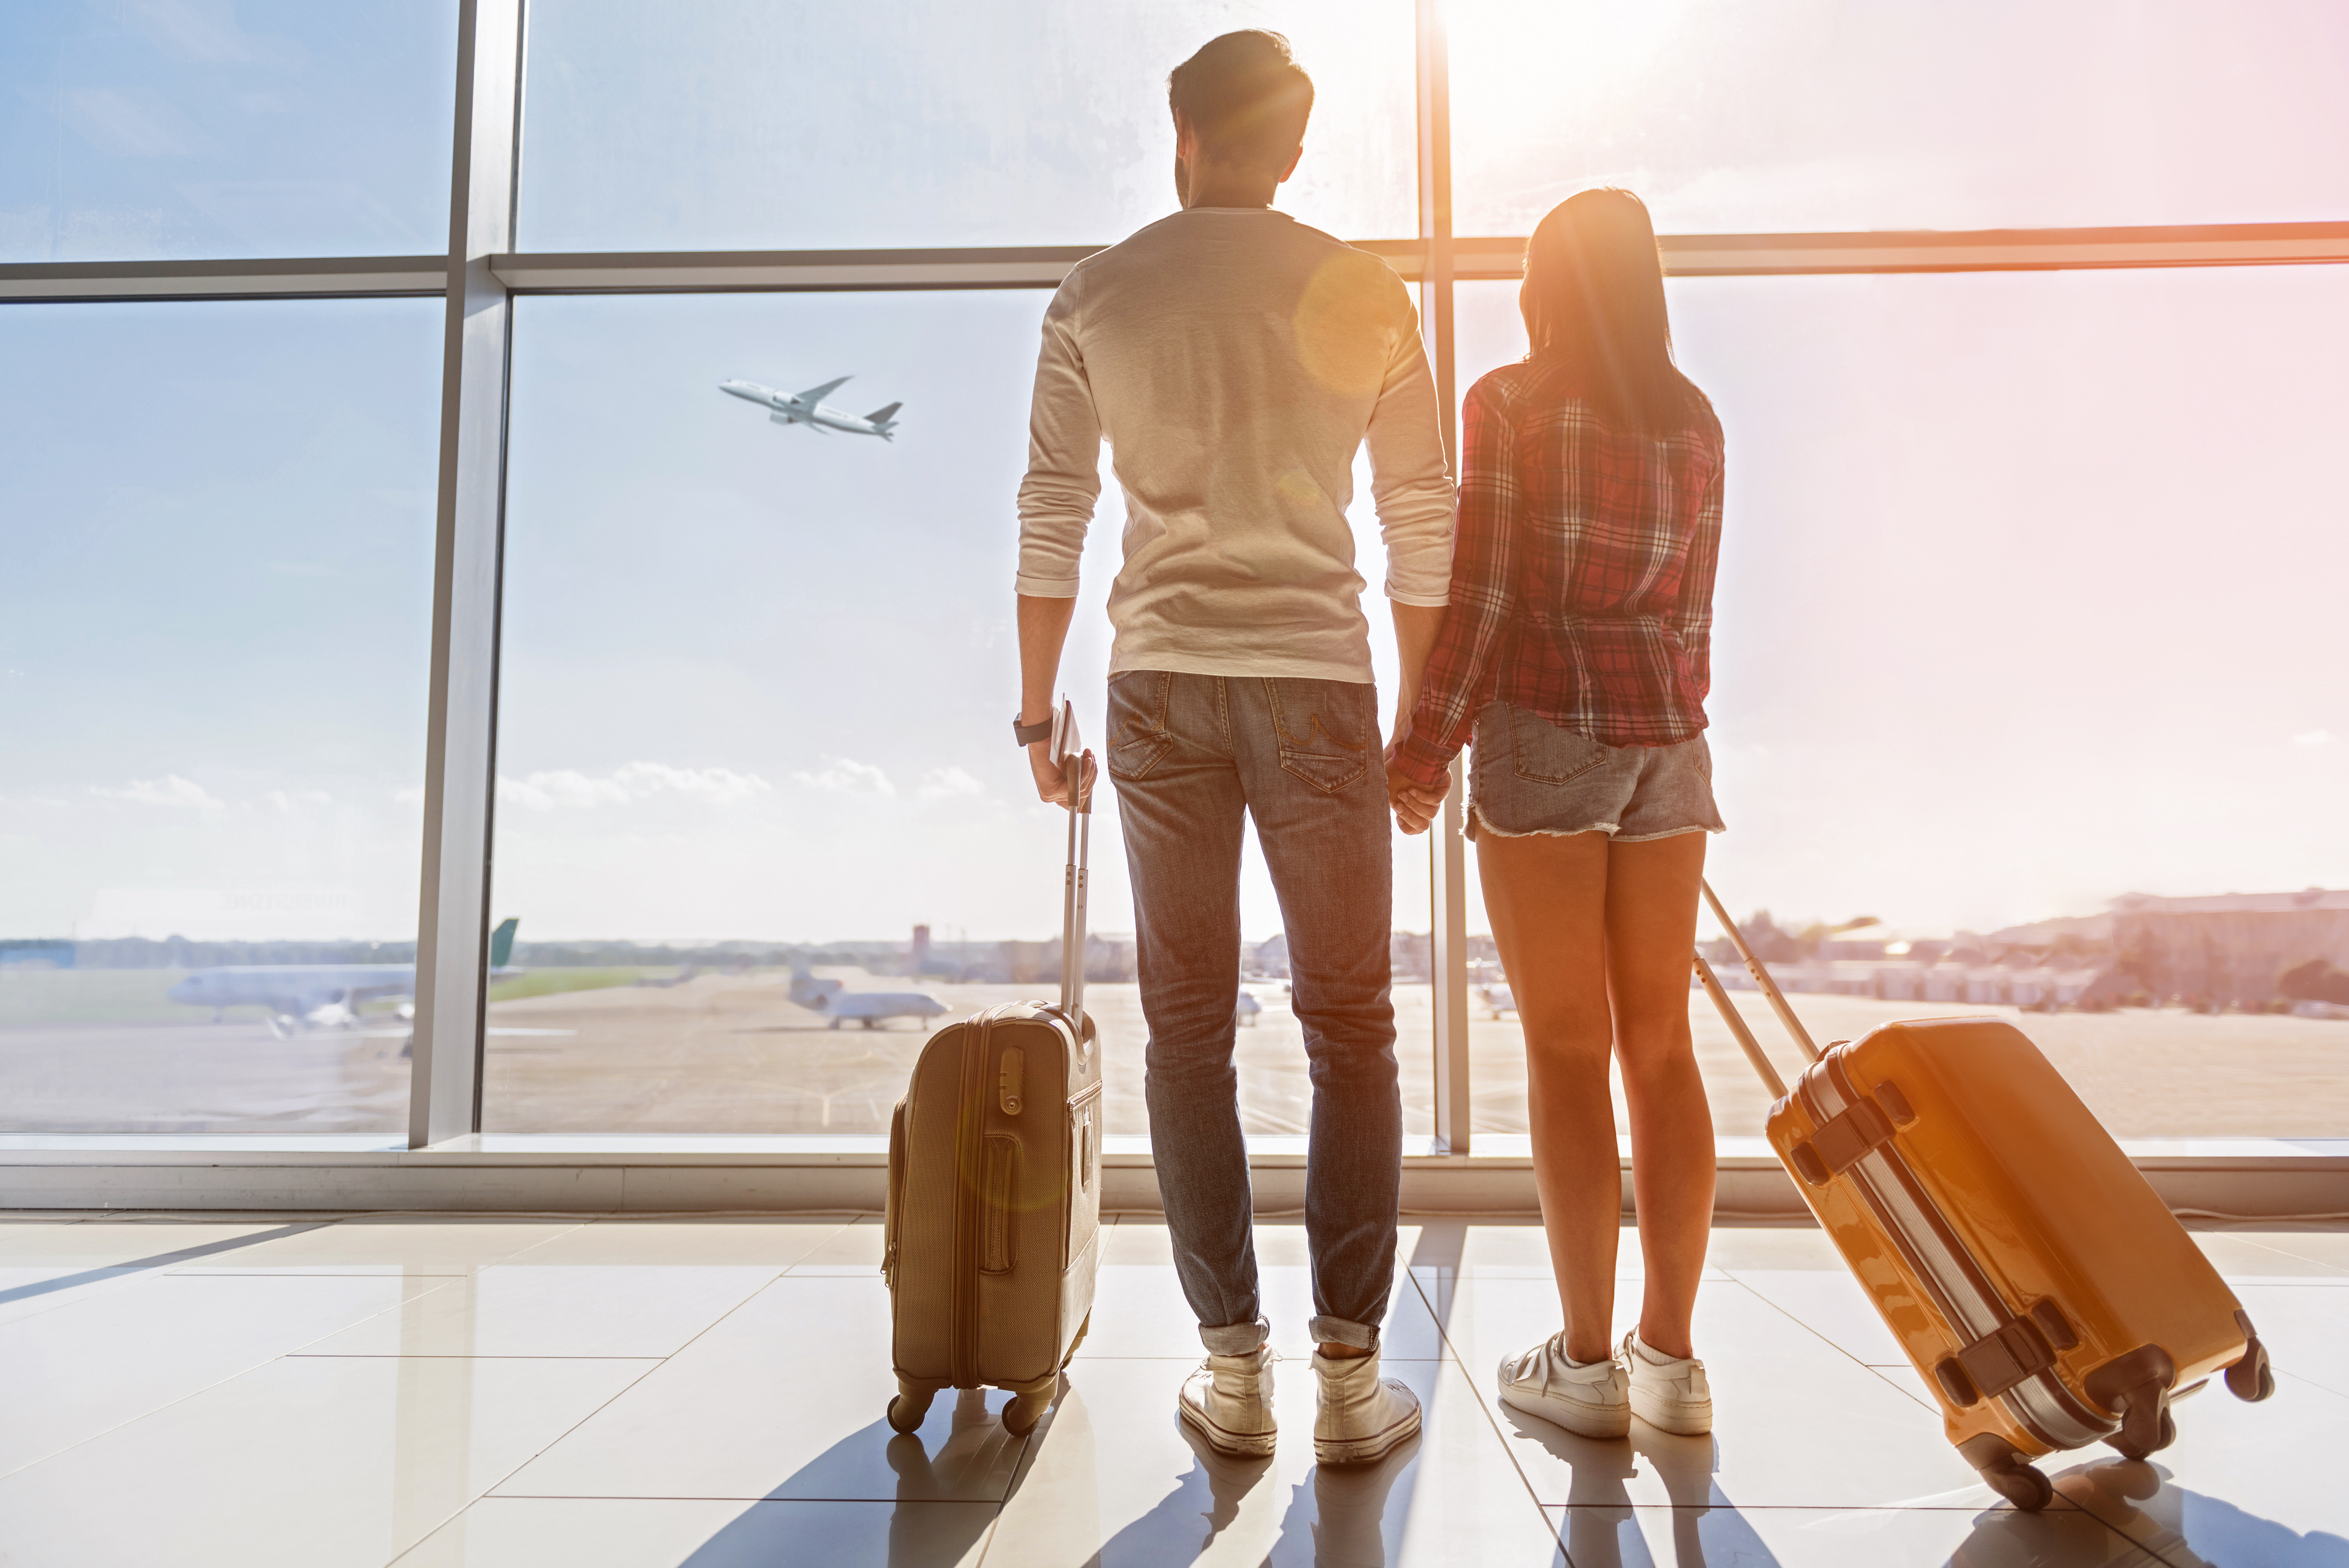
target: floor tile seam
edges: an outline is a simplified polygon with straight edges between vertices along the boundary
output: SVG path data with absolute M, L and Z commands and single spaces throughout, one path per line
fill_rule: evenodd
M 660 1353 L 584 1355 L 540 1354 L 470 1354 L 416 1352 L 317 1352 L 305 1350 L 286 1353 L 281 1359 L 388 1360 L 536 1361 L 623 1361 L 657 1363 L 667 1359 Z
M 1736 1513 L 1795 1512 L 1897 1514 L 1902 1513 L 1976 1515 L 2002 1510 L 2005 1506 L 1994 1499 L 1986 1503 L 1959 1504 L 1754 1502 L 1749 1503 L 1723 1502 L 1692 1504 L 1666 1502 L 1559 1503 L 1543 1504 L 1545 1511 L 1573 1511 L 1726 1512 Z M 2049 1511 L 2090 1511 L 2058 1494 Z
M 467 1497 L 448 1517 L 454 1518 L 481 1500 L 495 1493 L 497 1488 L 546 1454 L 667 1364 L 665 1357 L 650 1361 L 636 1377 L 629 1379 L 578 1418 L 533 1450 L 512 1468 Z M 445 1519 L 432 1527 L 435 1532 L 447 1523 Z M 430 1531 L 419 1541 L 429 1539 Z
M 1754 1299 L 1780 1315 L 1853 1365 L 1878 1377 L 1878 1364 L 1868 1362 L 1785 1307 L 1743 1281 L 1724 1282 L 1733 1284 Z M 1896 1383 L 1892 1383 L 1896 1389 L 1914 1401 L 1915 1396 Z
M 984 1508 L 1000 1511 L 1004 1503 L 991 1499 L 803 1496 L 777 1496 L 772 1494 L 659 1492 L 633 1492 L 554 1493 L 496 1491 L 483 1494 L 473 1502 L 491 1501 L 690 1501 L 771 1503 L 776 1504 L 821 1503 L 898 1507 L 908 1503 L 963 1508 Z
M 2167 1568 L 2211 1568 L 2199 1555 L 2189 1554 L 2184 1561 L 2164 1554 L 2129 1532 L 2126 1527 L 2126 1522 L 2112 1519 L 2092 1502 L 2082 1502 L 2059 1493 L 2057 1501 L 2065 1502 L 2103 1526 L 2112 1534 L 2127 1542 L 2151 1562 L 2162 1564 Z M 2092 1487 L 2088 1491 L 2099 1501 L 2105 1501 L 2100 1491 Z M 2179 1545 L 2185 1549 L 2189 1544 L 2181 1539 Z M 2138 1513 L 2139 1520 L 2147 1517 Z
M 585 1228 L 594 1222 L 585 1219 L 568 1225 L 519 1251 L 506 1255 L 506 1261 L 522 1257 L 526 1253 Z
M 672 1359 L 695 1344 L 773 1285 L 784 1274 L 781 1272 L 754 1290 L 686 1340 L 666 1357 L 660 1357 L 609 1397 L 493 1481 L 481 1492 L 467 1500 L 466 1507 L 480 1497 L 494 1494 L 496 1488 L 548 1452 Z
M 58 1310 L 86 1304 L 116 1289 L 126 1287 L 149 1277 L 170 1277 L 167 1273 L 160 1275 L 151 1271 L 125 1269 L 119 1278 L 93 1282 L 87 1287 L 69 1287 L 68 1291 L 58 1293 L 61 1298 L 44 1305 L 0 1319 L 0 1331 Z
M 174 1257 L 173 1251 L 122 1262 L 67 1270 L 0 1292 L 0 1298 L 19 1292 L 51 1293 L 47 1286 L 60 1292 L 75 1290 L 77 1285 L 58 1282 L 78 1280 L 92 1285 L 123 1284 L 148 1277 L 176 1277 L 181 1268 L 200 1259 L 326 1227 L 325 1223 L 297 1227 L 293 1224 L 262 1229 L 254 1235 L 228 1239 L 193 1248 L 175 1249 L 180 1253 L 194 1253 L 196 1257 L 182 1257 L 168 1264 L 158 1260 Z M 37 1311 L 26 1316 L 41 1315 Z M 8 1266 L 0 1259 L 0 1267 Z
M 2287 1378 L 2333 1396 L 2337 1398 L 2349 1398 L 2349 1387 L 2334 1387 L 2330 1384 L 2318 1381 L 2305 1374 L 2279 1367 L 2273 1369 L 2280 1378 Z
M 117 1422 L 7 1470 L 0 1470 L 1 1481 L 174 1408 L 178 1405 L 246 1377 L 262 1368 L 291 1357 L 292 1352 L 275 1352 L 262 1359 Z
M 122 1429 L 280 1361 L 293 1358 L 305 1348 L 383 1315 L 379 1312 L 370 1313 L 296 1346 L 292 1350 L 280 1350 L 173 1398 L 9 1470 L 0 1471 L 1 1481 Z M 386 1311 L 397 1311 L 408 1302 L 433 1293 L 428 1289 L 406 1299 Z
M 2325 1261 L 2261 1239 L 2254 1235 L 2237 1233 L 2232 1233 L 2236 1239 L 2281 1255 L 2331 1271 L 2324 1278 L 2349 1282 L 2349 1272 Z M 2273 1234 L 2278 1233 L 2261 1233 L 2259 1234 Z
M 1486 1400 L 1480 1380 L 1473 1374 L 1452 1342 L 1449 1325 L 1416 1278 L 1412 1281 L 1413 1290 L 1418 1291 L 1443 1342 L 1452 1353 L 1448 1363 L 1459 1367 L 1471 1398 L 1512 1469 L 1517 1475 L 1526 1495 L 1539 1515 L 1544 1505 L 1538 1490 L 1535 1487 L 1499 1422 L 1497 1416 Z M 1564 1556 L 1564 1542 L 1560 1537 L 1559 1553 Z

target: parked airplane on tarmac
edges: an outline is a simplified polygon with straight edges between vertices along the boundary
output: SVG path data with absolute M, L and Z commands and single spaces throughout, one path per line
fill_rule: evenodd
M 788 395 L 758 384 L 737 379 L 719 384 L 722 391 L 768 407 L 773 422 L 806 425 L 821 434 L 830 430 L 876 436 L 888 441 L 898 421 L 893 418 L 903 403 L 894 401 L 860 418 L 821 401 L 852 377 L 843 377 L 795 395 Z
M 845 1020 L 860 1020 L 865 1029 L 876 1028 L 882 1021 L 897 1016 L 911 1016 L 921 1022 L 951 1010 L 936 999 L 922 993 L 850 992 L 836 978 L 820 978 L 800 972 L 791 981 L 789 995 L 794 1004 L 830 1016 L 830 1027 L 837 1030 Z
M 213 1007 L 217 1022 L 222 1009 L 232 1006 L 260 1005 L 268 1008 L 271 1031 L 282 1039 L 310 1027 L 353 1028 L 358 1024 L 357 1008 L 366 1000 L 388 996 L 413 997 L 415 987 L 415 965 L 296 965 L 220 966 L 193 971 L 165 993 L 172 1001 Z M 526 972 L 508 965 L 519 920 L 510 917 L 492 932 L 490 947 L 492 978 L 509 978 Z

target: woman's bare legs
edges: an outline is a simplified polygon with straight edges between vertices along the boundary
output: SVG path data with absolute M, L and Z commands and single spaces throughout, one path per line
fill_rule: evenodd
M 1527 1056 L 1529 1118 L 1536 1180 L 1567 1332 L 1567 1354 L 1579 1363 L 1609 1357 L 1621 1192 L 1609 1077 L 1611 1028 L 1605 959 L 1609 836 L 1595 831 L 1567 836 L 1504 837 L 1487 832 L 1476 838 L 1479 873 L 1495 941 L 1522 1024 Z
M 1689 1016 L 1692 964 L 1707 834 L 1700 831 L 1610 847 L 1607 900 L 1608 965 L 1616 1059 L 1621 1074 L 1630 1126 L 1634 1189 L 1645 1279 L 1640 1333 L 1644 1344 L 1668 1357 L 1691 1357 L 1690 1323 L 1711 1229 L 1717 1156 L 1709 1106 L 1694 1058 Z
M 1634 1147 L 1634 1180 L 1646 1277 L 1640 1326 L 1642 1341 L 1666 1356 L 1689 1356 L 1689 1324 L 1711 1221 L 1715 1161 L 1710 1114 L 1694 1063 L 1688 1020 L 1688 978 L 1706 836 L 1700 832 L 1619 846 L 1595 831 L 1567 836 L 1477 837 L 1478 861 L 1488 913 L 1526 1035 L 1535 1172 L 1567 1330 L 1567 1354 L 1583 1363 L 1609 1355 L 1614 1270 L 1622 1195 L 1607 1066 L 1611 1053 L 1620 1063 Z

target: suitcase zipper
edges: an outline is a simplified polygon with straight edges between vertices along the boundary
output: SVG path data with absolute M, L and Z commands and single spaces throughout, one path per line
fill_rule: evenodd
M 1840 1171 L 1934 1299 L 1933 1305 L 1970 1353 L 1993 1345 L 2004 1350 L 2011 1336 L 2031 1333 L 2020 1322 L 1919 1181 L 1896 1147 L 1889 1140 L 1868 1149 Z M 2083 1406 L 2056 1376 L 2051 1360 L 1994 1392 L 2011 1416 L 2040 1440 L 2064 1450 L 2085 1446 L 2117 1430 L 2116 1424 Z M 1840 1051 L 1832 1051 L 1799 1078 L 1795 1092 L 1816 1125 L 1823 1127 L 1862 1102 L 1844 1074 Z M 1943 1387 L 1952 1404 L 1963 1408 L 1962 1390 Z M 2025 1357 L 2005 1350 L 2020 1367 Z M 1996 1353 L 1975 1358 L 1996 1361 Z
M 950 1346 L 950 1366 L 955 1387 L 963 1388 L 978 1386 L 978 1294 L 980 1263 L 980 1150 L 987 1094 L 986 1069 L 994 1013 L 990 1009 L 975 1016 L 966 1033 L 957 1117 L 956 1158 L 957 1187 Z

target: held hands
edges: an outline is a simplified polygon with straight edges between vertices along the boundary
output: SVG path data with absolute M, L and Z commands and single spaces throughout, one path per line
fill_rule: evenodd
M 1410 836 L 1427 830 L 1448 792 L 1449 779 L 1433 789 L 1407 776 L 1398 766 L 1398 751 L 1407 729 L 1404 724 L 1397 723 L 1394 738 L 1383 751 L 1391 808 L 1401 830 Z

